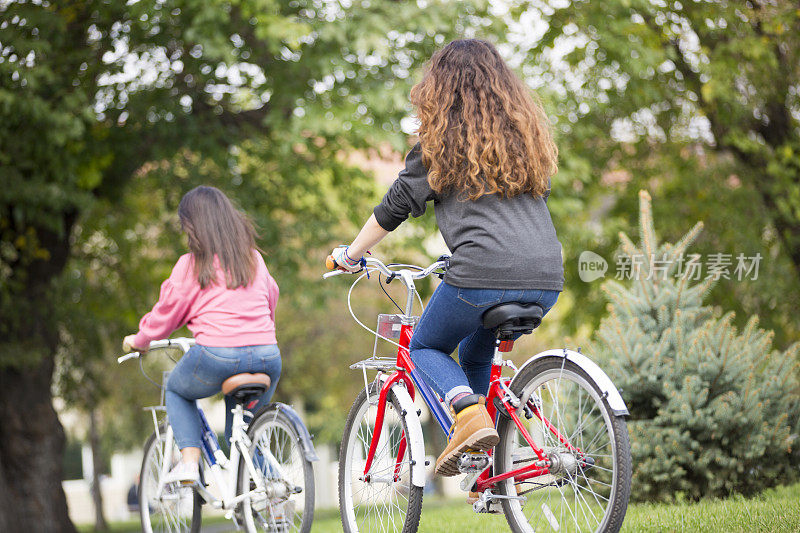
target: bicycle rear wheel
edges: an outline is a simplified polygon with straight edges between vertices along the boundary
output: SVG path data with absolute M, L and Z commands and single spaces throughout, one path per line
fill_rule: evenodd
M 410 478 L 410 466 L 413 461 L 423 461 L 424 457 L 412 457 L 411 447 L 406 446 L 398 464 L 397 460 L 403 438 L 407 433 L 406 420 L 399 414 L 400 408 L 393 394 L 389 393 L 381 433 L 368 476 L 364 474 L 367 456 L 375 429 L 379 386 L 374 382 L 370 385 L 369 402 L 365 390 L 361 391 L 354 402 L 347 419 L 340 450 L 339 465 L 339 503 L 344 533 L 395 532 L 411 533 L 417 530 L 422 506 L 423 488 L 413 485 Z
M 512 381 L 511 389 L 522 401 L 517 413 L 536 446 L 543 450 L 551 463 L 549 473 L 525 479 L 520 475 L 497 484 L 501 494 L 524 499 L 503 499 L 502 504 L 508 522 L 514 532 L 550 531 L 571 532 L 617 532 L 623 523 L 630 493 L 631 461 L 628 434 L 624 417 L 614 415 L 598 386 L 578 365 L 562 357 L 542 358 L 525 367 Z M 496 449 L 495 462 L 496 474 L 533 466 L 538 457 L 512 419 L 500 416 L 498 430 L 501 440 Z
M 313 520 L 315 491 L 312 463 L 305 458 L 300 445 L 300 438 L 291 420 L 279 409 L 265 409 L 260 412 L 250 424 L 248 434 L 251 443 L 249 455 L 267 491 L 267 495 L 258 495 L 242 503 L 243 524 L 248 532 L 310 532 Z M 243 456 L 239 461 L 237 488 L 237 494 L 242 494 L 255 488 Z
M 190 487 L 174 483 L 164 485 L 159 495 L 159 481 L 163 471 L 163 466 L 166 461 L 166 471 L 170 470 L 180 459 L 180 451 L 172 437 L 166 450 L 164 444 L 167 436 L 166 426 L 161 426 L 158 435 L 154 432 L 145 443 L 138 493 L 142 531 L 146 533 L 196 533 L 200 531 L 202 498 Z

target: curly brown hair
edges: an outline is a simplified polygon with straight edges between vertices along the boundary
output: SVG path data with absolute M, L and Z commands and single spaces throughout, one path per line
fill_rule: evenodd
M 487 194 L 500 194 L 509 198 L 526 192 L 541 197 L 548 190 L 548 178 L 557 171 L 557 149 L 552 138 L 547 117 L 529 88 L 513 73 L 492 44 L 483 40 L 465 39 L 451 42 L 432 56 L 427 65 L 422 80 L 411 89 L 411 103 L 416 107 L 420 125 L 418 132 L 422 149 L 423 161 L 429 170 L 428 179 L 431 188 L 438 193 L 450 190 L 460 191 L 473 200 Z

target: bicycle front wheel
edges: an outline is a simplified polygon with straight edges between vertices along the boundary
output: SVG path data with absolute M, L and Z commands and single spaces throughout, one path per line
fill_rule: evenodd
M 242 503 L 242 515 L 244 528 L 251 533 L 263 531 L 276 532 L 294 532 L 309 533 L 313 521 L 315 490 L 312 464 L 305 457 L 301 448 L 299 436 L 291 420 L 279 409 L 267 409 L 261 411 L 250 424 L 247 434 L 251 442 L 249 457 L 266 490 L 266 494 L 257 494 Z M 257 488 L 245 463 L 245 458 L 241 457 L 239 463 L 237 489 L 237 495 Z
M 623 523 L 630 493 L 631 463 L 628 433 L 624 417 L 614 415 L 599 387 L 590 376 L 576 364 L 562 357 L 547 357 L 526 366 L 512 381 L 511 389 L 522 401 L 517 413 L 534 444 L 547 456 L 549 467 L 545 470 L 535 468 L 538 457 L 518 426 L 510 418 L 499 416 L 498 430 L 501 440 L 496 448 L 495 463 L 497 475 L 516 470 L 522 472 L 498 484 L 500 494 L 511 496 L 502 503 L 508 523 L 515 532 L 549 531 L 572 532 L 617 532 Z
M 362 390 L 355 400 L 347 419 L 340 450 L 339 467 L 339 499 L 341 519 L 345 533 L 396 532 L 415 532 L 418 527 L 422 506 L 423 488 L 411 484 L 410 469 L 412 461 L 423 461 L 424 457 L 412 457 L 411 446 L 406 446 L 404 438 L 407 433 L 406 422 L 400 414 L 400 407 L 392 392 L 388 396 L 382 428 L 370 470 L 365 474 L 366 460 L 375 431 L 379 388 L 374 382 L 370 385 L 369 400 L 366 391 Z
M 159 488 L 162 473 L 167 472 L 180 461 L 180 451 L 172 437 L 167 441 L 166 425 L 159 429 L 158 435 L 154 432 L 148 439 L 144 447 L 144 455 L 141 469 L 138 495 L 142 530 L 146 533 L 196 533 L 200 531 L 202 498 L 190 487 L 171 482 Z

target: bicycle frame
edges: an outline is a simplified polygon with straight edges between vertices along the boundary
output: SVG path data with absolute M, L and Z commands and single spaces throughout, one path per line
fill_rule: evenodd
M 220 450 L 218 440 L 211 430 L 203 410 L 197 405 L 201 423 L 201 433 L 204 437 L 202 442 L 201 453 L 207 467 L 204 471 L 210 472 L 211 478 L 220 489 L 222 497 L 218 498 L 208 490 L 202 482 L 193 487 L 212 507 L 227 510 L 226 518 L 232 518 L 233 509 L 241 502 L 257 494 L 266 494 L 266 489 L 262 478 L 258 473 L 248 451 L 250 443 L 247 433 L 247 425 L 244 421 L 245 414 L 252 416 L 241 404 L 237 404 L 233 410 L 233 420 L 230 444 L 230 456 L 228 457 Z M 174 444 L 174 436 L 171 424 L 167 424 L 163 446 L 160 452 L 163 459 L 156 496 L 161 499 L 164 489 L 164 479 L 171 466 L 171 461 L 167 461 Z M 255 489 L 236 496 L 239 459 L 243 459 L 251 479 L 256 485 Z M 165 412 L 164 393 L 168 371 L 162 374 L 162 386 L 161 405 L 146 407 L 152 414 L 156 437 L 160 443 L 161 439 L 160 423 L 157 412 Z M 154 341 L 151 345 L 151 349 L 176 346 L 186 352 L 194 343 L 194 339 L 174 339 L 162 341 Z M 270 450 L 266 450 L 265 458 L 269 469 L 278 474 L 281 478 L 285 477 L 279 463 Z M 120 362 L 141 355 L 136 353 L 118 358 Z
M 407 323 L 402 323 L 395 365 L 397 369 L 386 378 L 381 387 L 378 400 L 375 426 L 365 464 L 364 478 L 369 479 L 370 471 L 382 430 L 388 393 L 396 384 L 403 384 L 413 400 L 417 390 L 442 429 L 447 435 L 453 422 L 443 402 L 422 379 L 410 357 L 409 346 L 412 335 L 411 307 L 413 303 L 414 284 L 412 278 L 401 271 L 397 274 L 402 277 L 408 289 L 408 298 L 404 318 Z M 494 488 L 497 483 L 512 478 L 518 482 L 549 473 L 549 461 L 545 452 L 535 442 L 516 412 L 520 402 L 508 387 L 511 379 L 502 375 L 502 368 L 505 364 L 502 354 L 510 352 L 513 348 L 514 340 L 498 341 L 492 363 L 489 389 L 486 401 L 487 410 L 494 421 L 498 415 L 494 399 L 499 400 L 505 411 L 515 424 L 520 433 L 536 455 L 537 459 L 533 464 L 490 477 L 491 469 L 487 468 L 476 480 L 478 493 Z M 567 438 L 560 434 L 544 415 L 534 401 L 529 399 L 525 407 L 526 417 L 536 416 L 553 435 L 569 450 L 581 456 L 583 455 L 580 449 L 570 444 Z M 397 482 L 407 444 L 405 433 L 400 442 L 394 470 L 394 477 Z
M 211 451 L 211 444 L 204 439 L 202 453 L 213 480 L 220 488 L 223 497 L 219 500 L 205 487 L 200 485 L 195 488 L 213 507 L 232 511 L 238 503 L 257 494 L 263 494 L 267 491 L 262 478 L 258 473 L 248 452 L 249 442 L 246 432 L 247 425 L 244 421 L 244 415 L 248 414 L 239 403 L 233 410 L 233 424 L 230 442 L 230 457 L 226 457 L 221 451 L 217 455 Z M 238 473 L 239 458 L 243 459 L 251 479 L 256 485 L 255 489 L 239 495 L 235 495 Z M 279 464 L 272 454 L 270 450 L 266 450 L 265 458 L 269 468 L 284 477 Z M 202 410 L 198 407 L 203 427 L 204 434 L 210 430 L 207 420 Z

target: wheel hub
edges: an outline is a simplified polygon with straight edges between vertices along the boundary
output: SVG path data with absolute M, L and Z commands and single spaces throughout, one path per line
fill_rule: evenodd
M 554 452 L 547 455 L 551 465 L 549 469 L 551 474 L 565 474 L 571 476 L 576 475 L 578 467 L 578 461 L 573 454 L 566 452 Z

